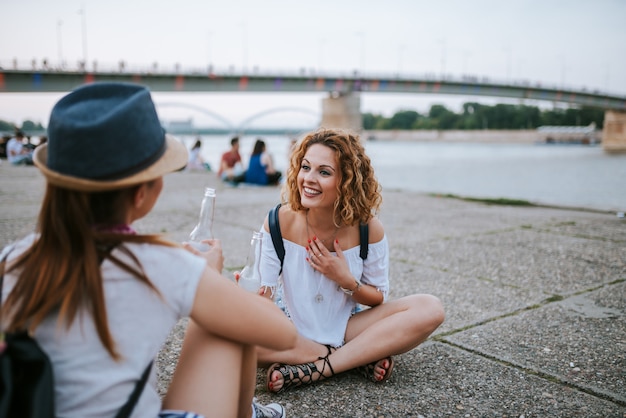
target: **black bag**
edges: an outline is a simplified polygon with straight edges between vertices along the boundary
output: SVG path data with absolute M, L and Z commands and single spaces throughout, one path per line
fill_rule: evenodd
M 0 334 L 0 418 L 55 418 L 53 368 L 47 355 L 35 340 L 25 330 L 20 332 Z M 117 414 L 115 418 L 126 418 L 130 415 L 145 386 L 152 365 L 151 361 L 140 378 L 126 403 Z M 0 297 L 2 288 L 4 273 L 4 264 L 10 250 L 6 251 L 0 262 Z
M 5 334 L 4 350 L 0 355 L 0 417 L 5 418 L 21 417 L 30 418 L 54 418 L 54 392 L 52 367 L 48 357 L 42 350 L 36 341 L 25 332 Z

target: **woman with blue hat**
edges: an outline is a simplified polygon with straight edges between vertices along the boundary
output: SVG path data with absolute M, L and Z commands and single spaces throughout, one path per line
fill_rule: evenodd
M 48 130 L 48 142 L 35 150 L 34 161 L 45 177 L 47 185 L 36 232 L 15 243 L 8 255 L 2 293 L 3 328 L 9 332 L 27 329 L 51 360 L 54 376 L 56 417 L 115 417 L 181 317 L 190 317 L 178 365 L 162 403 L 156 388 L 155 367 L 134 408 L 133 417 L 285 417 L 284 409 L 278 404 L 260 405 L 253 400 L 256 381 L 256 345 L 282 351 L 295 345 L 296 329 L 271 302 L 242 290 L 221 276 L 223 260 L 220 240 L 209 241 L 212 249 L 204 254 L 189 250 L 156 235 L 139 235 L 131 225 L 151 211 L 163 187 L 163 175 L 181 169 L 188 162 L 185 146 L 163 131 L 148 89 L 138 85 L 119 83 L 95 83 L 78 88 L 61 99 L 52 110 Z

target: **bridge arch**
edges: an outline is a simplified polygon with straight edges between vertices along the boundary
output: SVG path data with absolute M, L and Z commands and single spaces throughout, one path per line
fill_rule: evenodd
M 236 131 L 239 133 L 243 133 L 245 129 L 249 127 L 251 123 L 260 118 L 272 114 L 286 112 L 294 112 L 303 113 L 315 116 L 319 122 L 321 119 L 320 113 L 311 110 L 306 108 L 294 107 L 277 107 L 269 109 L 254 114 L 244 120 L 237 126 Z
M 231 121 L 230 121 L 221 115 L 217 113 L 199 106 L 187 103 L 177 102 L 165 102 L 161 103 L 155 103 L 157 108 L 162 107 L 173 107 L 184 108 L 194 110 L 204 114 L 213 118 L 225 125 L 228 130 L 232 132 L 235 128 Z

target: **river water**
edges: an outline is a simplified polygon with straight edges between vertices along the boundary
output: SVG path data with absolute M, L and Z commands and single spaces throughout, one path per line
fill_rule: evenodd
M 626 154 L 612 155 L 605 153 L 599 145 L 573 145 L 465 143 L 403 142 L 368 141 L 365 146 L 375 168 L 377 176 L 384 189 L 404 190 L 425 193 L 450 194 L 466 197 L 519 199 L 541 204 L 622 212 L 626 210 Z M 229 136 L 204 136 L 203 140 L 202 155 L 214 168 L 218 168 L 220 155 L 229 148 Z M 285 136 L 265 136 L 264 139 L 278 169 L 285 172 L 290 140 Z M 256 136 L 243 136 L 240 142 L 240 150 L 243 160 L 247 162 Z M 189 148 L 195 138 L 182 138 Z

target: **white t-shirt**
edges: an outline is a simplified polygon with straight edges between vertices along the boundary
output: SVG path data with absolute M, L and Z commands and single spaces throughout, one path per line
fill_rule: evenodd
M 23 143 L 16 138 L 17 137 L 12 137 L 7 143 L 6 150 L 7 156 L 7 160 L 12 163 L 22 156 L 23 147 Z
M 342 291 L 337 284 L 312 268 L 306 260 L 307 255 L 306 248 L 284 239 L 285 254 L 282 278 L 283 301 L 288 315 L 301 335 L 319 343 L 339 347 L 344 343 L 345 334 L 347 323 L 357 304 L 353 298 Z M 389 286 L 388 274 L 389 266 L 388 242 L 385 235 L 381 241 L 369 244 L 367 260 L 363 261 L 360 257 L 360 245 L 343 251 L 345 257 L 352 275 L 364 284 L 372 285 L 381 291 L 386 299 Z M 266 286 L 277 287 L 279 282 L 280 262 L 273 246 L 270 233 L 261 228 L 263 237 L 261 263 L 262 284 Z
M 90 315 L 84 313 L 79 315 L 68 330 L 64 324 L 58 326 L 56 316 L 47 318 L 35 331 L 35 337 L 52 362 L 55 384 L 56 416 L 69 418 L 112 417 L 124 405 L 146 367 L 157 355 L 162 345 L 179 319 L 189 315 L 200 278 L 206 264 L 204 259 L 193 255 L 184 249 L 147 244 L 125 244 L 141 263 L 147 276 L 160 292 L 160 296 L 144 284 L 106 259 L 102 265 L 106 306 L 109 328 L 122 359 L 116 362 L 104 348 L 100 341 Z M 156 365 L 152 366 L 151 375 L 131 417 L 156 417 L 161 409 L 161 402 L 156 389 Z M 33 239 L 32 235 L 18 243 L 17 247 L 10 253 L 9 260 L 14 259 L 31 244 Z M 5 275 L 2 296 L 4 300 L 13 287 L 16 278 L 13 274 Z M 112 252 L 122 260 L 131 261 L 118 248 Z

